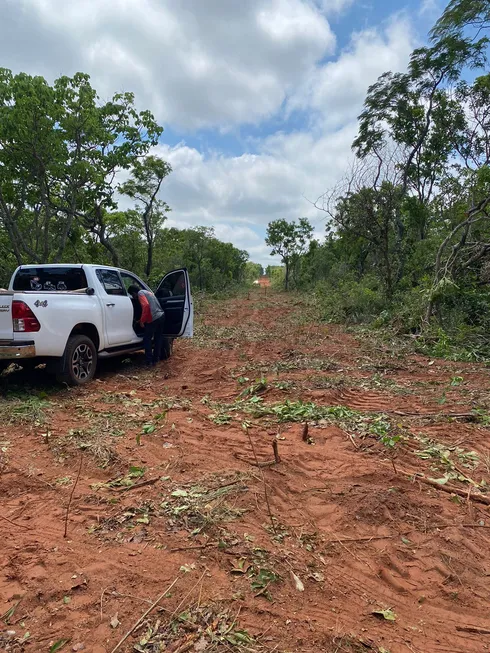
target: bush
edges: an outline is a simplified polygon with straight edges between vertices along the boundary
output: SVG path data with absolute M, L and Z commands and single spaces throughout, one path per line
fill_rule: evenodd
M 316 294 L 325 320 L 333 322 L 344 322 L 350 324 L 354 324 L 373 321 L 386 307 L 386 302 L 375 280 L 365 277 L 361 282 L 349 277 L 336 285 L 328 282 L 320 282 L 316 288 Z

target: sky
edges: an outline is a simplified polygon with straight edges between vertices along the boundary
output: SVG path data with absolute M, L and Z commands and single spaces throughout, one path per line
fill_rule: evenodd
M 171 163 L 173 171 L 162 186 L 162 197 L 172 208 L 167 225 L 182 228 L 199 225 L 214 227 L 217 237 L 248 251 L 251 259 L 264 265 L 275 262 L 264 240 L 268 222 L 280 218 L 292 220 L 305 216 L 311 220 L 318 238 L 324 236 L 325 216 L 310 203 L 340 180 L 352 160 L 351 144 L 356 135 L 357 121 L 369 85 L 383 72 L 405 70 L 411 51 L 426 41 L 427 33 L 444 8 L 444 0 L 0 0 L 0 66 L 43 76 L 49 81 L 80 71 L 89 73 L 102 100 L 108 100 L 115 92 L 133 91 L 139 109 L 150 109 L 165 130 L 155 152 Z

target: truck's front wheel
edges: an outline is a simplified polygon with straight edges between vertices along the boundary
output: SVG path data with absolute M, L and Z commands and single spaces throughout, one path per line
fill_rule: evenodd
M 90 381 L 94 376 L 97 364 L 97 350 L 92 340 L 88 337 L 84 335 L 74 335 L 69 338 L 62 358 L 57 376 L 58 381 L 73 386 L 82 385 Z

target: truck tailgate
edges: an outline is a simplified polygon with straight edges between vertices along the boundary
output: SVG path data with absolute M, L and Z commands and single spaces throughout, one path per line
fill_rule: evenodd
M 14 292 L 0 291 L 0 341 L 11 341 L 13 338 L 12 303 Z

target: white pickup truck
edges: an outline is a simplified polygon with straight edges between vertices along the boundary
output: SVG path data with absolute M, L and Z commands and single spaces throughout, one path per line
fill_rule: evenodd
M 13 362 L 26 366 L 44 363 L 63 382 L 73 385 L 81 385 L 91 380 L 95 373 L 98 359 L 129 354 L 142 349 L 142 329 L 138 323 L 141 313 L 139 302 L 132 299 L 127 292 L 129 286 L 136 285 L 149 291 L 148 286 L 130 271 L 101 265 L 63 264 L 20 266 L 13 274 L 8 290 L 0 290 L 0 371 Z M 173 339 L 177 337 L 193 337 L 193 307 L 188 271 L 184 268 L 170 272 L 164 276 L 155 293 L 165 313 L 165 328 L 164 351 L 169 357 Z

